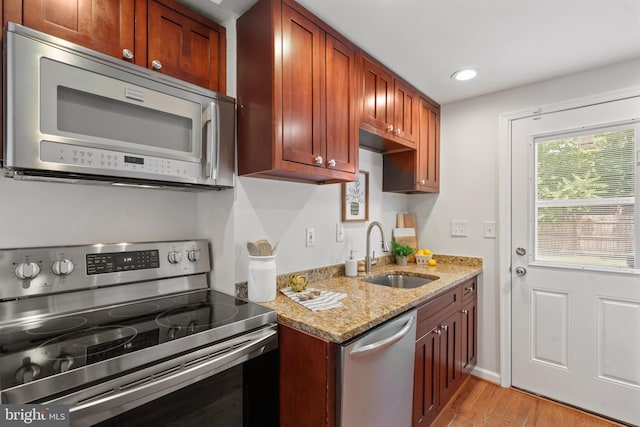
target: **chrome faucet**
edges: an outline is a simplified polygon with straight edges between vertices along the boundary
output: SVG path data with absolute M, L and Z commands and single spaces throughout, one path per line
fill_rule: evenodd
M 367 275 L 371 272 L 372 266 L 377 263 L 372 259 L 375 258 L 375 251 L 373 252 L 374 256 L 370 256 L 370 237 L 371 231 L 375 225 L 380 229 L 382 241 L 382 252 L 388 252 L 389 250 L 388 244 L 386 242 L 382 225 L 377 221 L 373 221 L 368 227 L 366 234 L 366 244 L 365 267 L 365 271 Z

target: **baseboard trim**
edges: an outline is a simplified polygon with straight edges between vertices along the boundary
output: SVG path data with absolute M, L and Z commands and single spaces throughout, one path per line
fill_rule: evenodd
M 500 375 L 496 372 L 492 371 L 482 368 L 475 366 L 472 371 L 471 374 L 475 376 L 490 382 L 500 385 L 500 379 L 501 381 Z

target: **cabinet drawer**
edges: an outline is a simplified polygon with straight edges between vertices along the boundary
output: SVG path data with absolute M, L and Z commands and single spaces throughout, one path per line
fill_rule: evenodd
M 475 297 L 477 293 L 477 277 L 475 277 L 463 283 L 460 286 L 460 287 L 462 291 L 462 296 L 464 301 L 468 301 L 467 300 Z
M 429 331 L 441 321 L 446 314 L 460 308 L 462 297 L 462 286 L 458 286 L 427 302 L 418 309 L 417 318 L 417 338 L 419 338 Z

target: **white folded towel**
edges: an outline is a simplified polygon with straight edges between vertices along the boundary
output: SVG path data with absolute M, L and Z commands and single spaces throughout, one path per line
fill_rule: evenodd
M 281 292 L 287 297 L 313 311 L 320 311 L 344 306 L 340 301 L 348 295 L 340 292 L 325 291 L 325 290 L 320 291 L 320 295 L 312 295 L 312 292 L 317 290 L 313 288 L 307 288 L 305 291 L 299 292 L 292 291 L 290 287 L 281 289 Z M 311 299 L 304 300 L 300 298 L 302 295 L 313 296 Z

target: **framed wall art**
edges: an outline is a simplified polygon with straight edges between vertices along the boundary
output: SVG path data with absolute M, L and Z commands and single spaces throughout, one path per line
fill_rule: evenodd
M 357 180 L 352 182 L 342 184 L 342 222 L 368 221 L 369 211 L 369 172 L 360 170 L 357 176 Z

